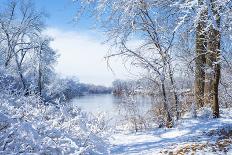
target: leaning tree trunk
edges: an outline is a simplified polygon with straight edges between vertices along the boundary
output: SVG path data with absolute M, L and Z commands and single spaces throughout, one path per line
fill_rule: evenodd
M 209 96 L 209 98 L 207 98 L 210 102 L 212 108 L 213 114 L 214 117 L 217 118 L 219 117 L 219 108 L 218 93 L 218 89 L 219 85 L 221 68 L 220 65 L 220 42 L 221 38 L 220 33 L 220 16 L 218 10 L 217 6 L 216 8 L 215 0 L 211 0 L 211 10 L 213 18 L 215 18 L 215 25 L 211 25 L 210 28 L 209 34 L 208 49 L 209 54 L 210 52 L 210 57 L 211 63 L 210 61 L 211 69 L 212 73 L 210 78 L 211 80 L 209 87 L 210 88 L 208 92 Z
M 195 71 L 195 101 L 197 106 L 199 107 L 203 107 L 204 105 L 204 97 L 205 73 L 204 69 L 205 65 L 206 58 L 205 60 L 205 55 L 207 51 L 207 42 L 206 33 L 204 28 L 206 27 L 206 22 L 205 24 L 207 14 L 207 10 L 204 10 L 201 14 L 197 25 L 196 32 L 196 57 L 195 62 L 196 66 Z M 198 0 L 199 4 L 199 5 L 203 5 L 203 0 Z

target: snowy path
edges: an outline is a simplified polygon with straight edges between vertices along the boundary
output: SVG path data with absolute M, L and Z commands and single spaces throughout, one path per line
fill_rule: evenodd
M 128 134 L 118 133 L 115 134 L 110 137 L 110 143 L 112 144 L 111 153 L 112 154 L 139 155 L 146 155 L 146 154 L 150 155 L 154 154 L 155 155 L 160 153 L 160 151 L 166 149 L 173 150 L 177 148 L 182 145 L 191 143 L 207 143 L 207 141 L 214 142 L 217 137 L 211 137 L 206 135 L 209 131 L 216 130 L 223 128 L 232 128 L 232 115 L 227 113 L 220 118 L 215 120 L 209 119 L 190 119 L 186 118 L 181 120 L 181 121 L 177 126 L 177 128 L 169 129 L 158 129 L 149 132 L 133 133 Z

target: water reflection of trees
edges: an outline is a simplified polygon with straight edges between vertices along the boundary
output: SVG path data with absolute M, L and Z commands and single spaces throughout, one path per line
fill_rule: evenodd
M 155 96 L 147 95 L 131 95 L 125 94 L 123 95 L 114 97 L 114 102 L 115 108 L 119 116 L 117 124 L 127 129 L 131 129 L 137 132 L 137 131 L 149 128 L 154 125 L 154 120 L 152 116 L 152 110 L 156 103 Z

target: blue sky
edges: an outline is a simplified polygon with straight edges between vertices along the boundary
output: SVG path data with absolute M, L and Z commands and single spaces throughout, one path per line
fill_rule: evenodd
M 109 46 L 101 44 L 104 40 L 104 35 L 97 31 L 93 29 L 94 20 L 85 14 L 78 23 L 72 22 L 76 14 L 78 6 L 75 6 L 72 0 L 35 0 L 36 5 L 38 9 L 45 10 L 49 14 L 49 18 L 46 21 L 48 28 L 45 33 L 55 38 L 51 45 L 53 48 L 57 50 L 60 56 L 56 69 L 59 74 L 63 76 L 74 76 L 78 77 L 81 82 L 102 85 L 110 86 L 113 80 L 120 78 L 121 79 L 125 79 L 130 77 L 121 60 L 117 58 L 111 61 L 111 66 L 114 71 L 114 74 L 108 67 L 107 69 L 107 64 L 104 58 L 108 52 Z
M 113 69 L 114 73 L 107 67 L 106 61 L 103 57 L 107 55 L 107 53 L 110 47 L 107 45 L 101 43 L 105 40 L 105 36 L 98 30 L 93 29 L 94 19 L 86 15 L 82 16 L 81 20 L 76 24 L 73 20 L 77 11 L 77 6 L 73 2 L 73 0 L 34 0 L 36 8 L 41 11 L 45 11 L 49 16 L 46 20 L 47 27 L 44 33 L 50 36 L 54 39 L 51 44 L 52 48 L 58 52 L 59 56 L 57 64 L 55 68 L 57 73 L 64 77 L 71 77 L 73 76 L 78 77 L 81 82 L 88 83 L 93 83 L 93 84 L 110 86 L 113 80 L 118 79 L 124 79 L 131 78 L 131 76 L 125 68 L 120 58 L 116 58 L 111 61 L 111 68 Z M 9 0 L 1 0 L 0 4 L 3 4 Z
M 46 22 L 49 27 L 54 27 L 62 29 L 74 30 L 78 29 L 79 30 L 88 29 L 90 26 L 91 28 L 91 20 L 86 16 L 83 18 L 77 23 L 73 22 L 73 20 L 76 14 L 77 8 L 77 6 L 75 6 L 72 0 L 35 0 L 36 5 L 39 9 L 44 10 L 49 14 L 49 17 Z

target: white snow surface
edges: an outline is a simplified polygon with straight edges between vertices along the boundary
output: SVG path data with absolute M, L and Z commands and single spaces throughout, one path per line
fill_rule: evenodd
M 108 146 L 103 133 L 100 128 L 101 124 L 101 118 L 89 118 L 87 114 L 83 113 L 81 110 L 74 106 L 66 104 L 67 105 L 62 105 L 47 103 L 42 102 L 38 96 L 30 96 L 26 97 L 22 96 L 13 96 L 5 94 L 0 94 L 0 154 L 47 154 L 52 155 L 75 154 L 79 155 L 80 154 L 90 155 L 95 154 L 108 154 Z
M 149 131 L 134 133 L 117 132 L 110 137 L 109 140 L 111 144 L 111 154 L 130 155 L 156 155 L 161 154 L 161 150 L 170 150 L 172 151 L 177 149 L 182 146 L 189 144 L 200 143 L 213 143 L 217 140 L 218 136 L 211 136 L 207 135 L 210 131 L 223 129 L 232 129 L 232 109 L 221 109 L 221 117 L 217 119 L 213 119 L 207 116 L 209 115 L 201 112 L 197 118 L 190 118 L 190 116 L 185 117 L 179 121 L 177 123 L 175 127 L 171 129 L 164 129 L 160 128 Z M 203 150 L 207 152 L 199 152 L 199 154 L 220 154 L 220 152 L 214 152 L 211 150 Z M 232 143 L 230 146 L 230 151 L 226 154 L 231 155 Z
M 190 114 L 186 115 L 180 120 L 175 122 L 174 128 L 156 128 L 135 133 L 130 131 L 115 129 L 107 131 L 106 129 L 102 130 L 104 127 L 104 122 L 101 121 L 101 117 L 94 117 L 91 119 L 84 113 L 78 109 L 70 105 L 61 106 L 48 104 L 46 105 L 38 98 L 34 96 L 28 97 L 16 97 L 0 94 L 0 154 L 29 154 L 29 153 L 58 155 L 61 154 L 72 154 L 77 155 L 81 154 L 86 155 L 95 155 L 97 154 L 106 155 L 110 154 L 115 155 L 160 155 L 162 150 L 176 150 L 182 146 L 189 144 L 200 143 L 215 143 L 220 136 L 219 134 L 209 135 L 210 131 L 219 131 L 222 129 L 232 132 L 232 109 L 221 109 L 221 117 L 217 119 L 211 118 L 210 111 L 208 108 L 198 111 L 198 118 L 192 118 Z M 207 150 L 204 150 L 198 154 L 222 154 L 219 152 L 214 152 L 206 147 Z M 232 155 L 232 145 L 230 145 L 228 155 Z

